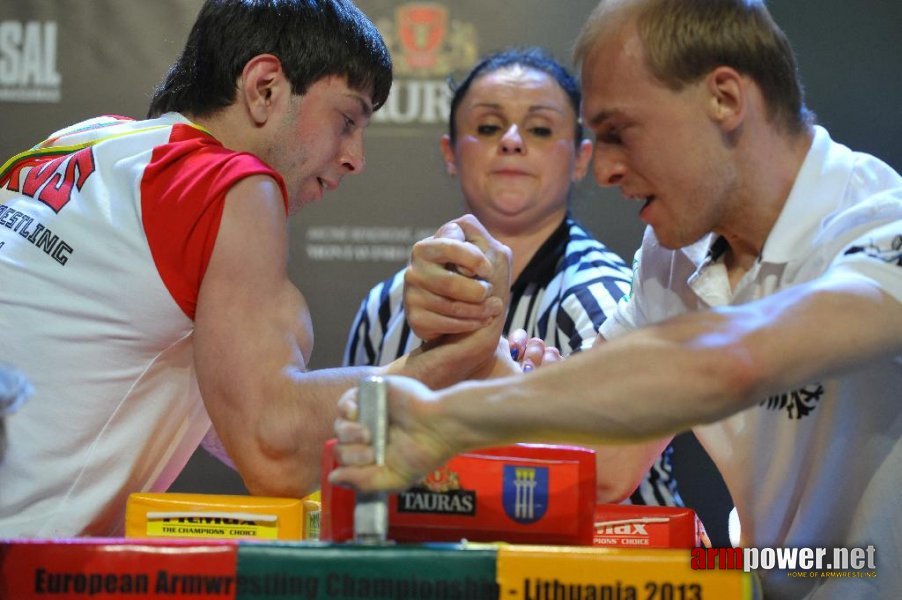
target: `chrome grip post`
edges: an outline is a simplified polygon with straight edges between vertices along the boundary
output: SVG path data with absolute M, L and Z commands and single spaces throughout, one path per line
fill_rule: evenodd
M 361 379 L 358 394 L 359 421 L 367 426 L 371 434 L 371 443 L 373 448 L 375 464 L 384 465 L 388 431 L 388 397 L 387 384 L 383 378 L 378 376 L 369 376 Z M 388 496 L 385 492 L 364 493 L 357 492 L 354 513 L 354 538 L 357 543 L 372 544 L 383 543 L 387 540 L 388 526 Z

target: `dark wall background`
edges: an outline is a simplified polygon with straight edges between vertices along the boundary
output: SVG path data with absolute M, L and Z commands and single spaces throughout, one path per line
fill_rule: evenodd
M 311 367 L 318 368 L 339 364 L 351 318 L 368 287 L 402 267 L 410 244 L 462 210 L 455 183 L 444 176 L 437 140 L 445 129 L 441 103 L 442 81 L 449 72 L 460 74 L 480 55 L 510 44 L 543 44 L 568 65 L 569 47 L 596 0 L 448 0 L 431 4 L 446 8 L 445 22 L 420 31 L 443 34 L 435 47 L 410 40 L 401 12 L 415 3 L 392 0 L 359 0 L 358 5 L 376 22 L 391 47 L 397 70 L 394 104 L 382 111 L 367 133 L 367 170 L 362 176 L 349 178 L 321 204 L 306 208 L 292 221 L 291 277 L 308 298 L 316 328 L 316 346 Z M 27 148 L 60 127 L 93 115 L 109 113 L 143 117 L 152 88 L 180 50 L 202 0 L 0 0 L 0 155 L 3 159 Z M 902 83 L 896 72 L 902 58 L 902 4 L 897 0 L 871 0 L 867 2 L 774 0 L 767 4 L 795 47 L 809 104 L 836 140 L 881 157 L 898 170 L 902 167 Z M 716 545 L 726 543 L 726 515 L 732 503 L 711 465 L 690 434 L 679 437 L 676 468 L 686 502 L 698 510 Z M 628 260 L 640 241 L 642 228 L 632 204 L 586 180 L 575 191 L 572 208 L 588 228 Z M 176 484 L 176 490 L 243 494 L 244 487 L 237 476 L 200 450 Z M 417 49 L 435 64 L 417 67 L 411 63 Z

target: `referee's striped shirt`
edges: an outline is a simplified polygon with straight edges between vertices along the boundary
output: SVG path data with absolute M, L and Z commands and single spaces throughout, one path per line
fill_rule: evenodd
M 619 299 L 630 291 L 631 271 L 620 257 L 594 238 L 569 215 L 538 250 L 512 286 L 510 305 L 503 333 L 520 328 L 558 348 L 564 356 L 591 346 L 601 324 L 615 308 Z M 403 270 L 371 289 L 362 302 L 352 326 L 344 357 L 345 365 L 384 365 L 416 348 L 421 342 L 409 328 L 403 308 Z M 659 458 L 631 498 L 632 503 L 656 505 L 682 505 L 672 474 L 670 458 L 673 449 L 669 446 Z

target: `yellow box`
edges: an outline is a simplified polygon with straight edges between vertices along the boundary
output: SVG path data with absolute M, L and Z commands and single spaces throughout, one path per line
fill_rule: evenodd
M 215 538 L 261 540 L 304 540 L 304 499 L 229 495 L 192 494 L 184 493 L 134 493 L 129 496 L 126 508 L 125 537 L 157 538 Z
M 499 548 L 497 558 L 497 575 L 499 586 L 499 597 L 508 600 L 552 600 L 556 598 L 691 598 L 745 600 L 752 600 L 761 597 L 752 574 L 739 570 L 693 570 L 690 565 L 691 555 L 688 549 L 633 549 L 551 546 L 524 546 L 506 545 Z

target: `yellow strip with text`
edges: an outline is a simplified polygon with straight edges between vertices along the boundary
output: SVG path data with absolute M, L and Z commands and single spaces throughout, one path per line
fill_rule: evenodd
M 657 600 L 754 600 L 760 596 L 753 575 L 742 571 L 718 570 L 693 570 L 690 566 L 690 550 L 668 550 L 599 548 L 508 545 L 499 547 L 497 559 L 497 576 L 500 589 L 499 599 L 508 600 L 553 600 L 559 598 L 603 598 Z
M 172 518 L 168 519 L 148 519 L 146 534 L 151 537 L 210 538 L 252 539 L 273 540 L 278 539 L 278 521 L 254 521 L 234 519 L 223 519 Z

